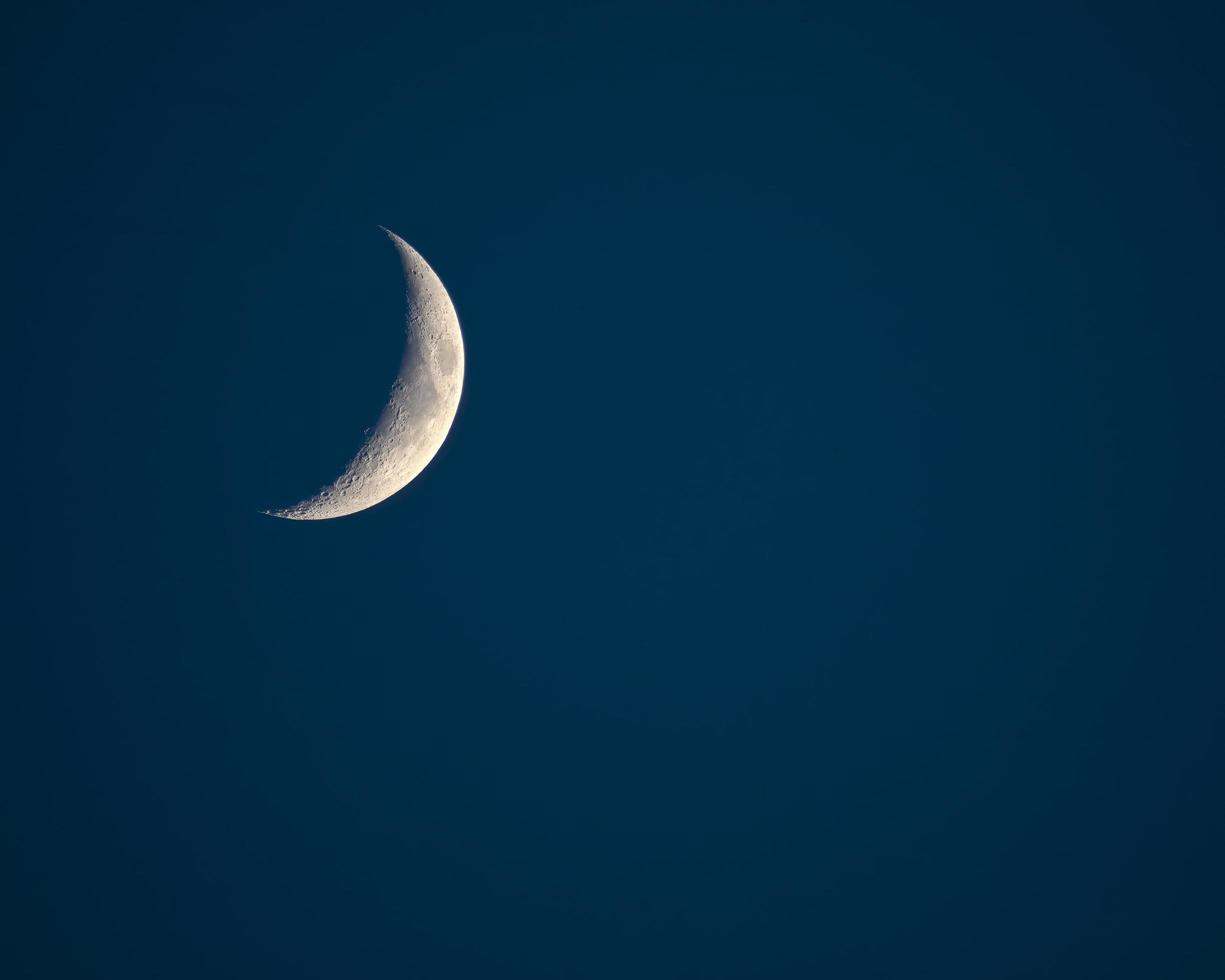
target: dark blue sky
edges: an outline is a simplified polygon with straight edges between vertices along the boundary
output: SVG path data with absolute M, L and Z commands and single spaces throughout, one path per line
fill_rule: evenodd
M 1223 366 L 1222 15 L 1209 4 L 792 4 L 304 5 L 276 9 L 31 5 L 9 18 L 4 43 L 8 377 L 13 610 L 3 659 L 5 978 L 893 978 L 1218 978 L 1225 974 L 1225 732 L 1222 727 Z M 406 237 L 436 268 L 459 308 L 469 358 L 464 400 L 447 445 L 420 479 L 383 506 L 348 519 L 304 525 L 260 516 L 332 480 L 376 417 L 401 352 L 404 287 L 380 223 Z

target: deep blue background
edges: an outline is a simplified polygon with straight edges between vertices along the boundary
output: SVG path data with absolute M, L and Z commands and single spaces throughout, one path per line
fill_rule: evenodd
M 557 5 L 304 5 L 274 9 L 27 5 L 4 29 L 7 375 L 12 603 L 4 663 L 4 977 L 359 978 L 1222 977 L 1225 973 L 1222 553 L 1224 527 L 1222 17 L 1208 4 Z M 385 505 L 346 520 L 300 525 L 256 513 L 304 497 L 337 474 L 380 408 L 402 345 L 403 282 L 380 222 L 416 245 L 455 298 L 469 354 L 464 400 L 447 445 L 420 479 Z

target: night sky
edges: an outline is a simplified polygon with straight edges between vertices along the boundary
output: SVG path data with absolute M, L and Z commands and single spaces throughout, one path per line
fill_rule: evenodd
M 29 4 L 8 14 L 3 33 L 5 385 L 10 493 L 0 724 L 0 976 L 13 979 L 578 980 L 1205 978 L 1225 977 L 1225 136 L 1225 18 L 1218 4 L 316 4 L 288 6 Z M 405 287 L 382 223 L 417 247 L 448 287 L 464 330 L 468 369 L 458 418 L 438 457 L 403 493 L 352 518 L 298 524 L 258 513 L 302 499 L 336 477 L 378 415 L 402 352 Z

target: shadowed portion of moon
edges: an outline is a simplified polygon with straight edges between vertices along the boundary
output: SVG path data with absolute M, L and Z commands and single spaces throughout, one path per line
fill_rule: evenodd
M 273 516 L 297 520 L 317 520 L 344 516 L 371 507 L 399 491 L 422 471 L 440 448 L 453 422 L 460 398 L 464 371 L 464 349 L 457 315 L 442 282 L 421 256 L 401 238 L 383 228 L 401 255 L 406 282 L 407 304 L 407 337 L 404 355 L 385 408 L 366 441 L 334 483 L 321 489 L 317 494 L 290 507 L 263 512 Z

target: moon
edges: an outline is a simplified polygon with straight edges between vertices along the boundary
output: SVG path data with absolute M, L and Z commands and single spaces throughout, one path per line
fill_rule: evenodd
M 409 244 L 386 228 L 382 228 L 400 253 L 406 284 L 407 306 L 405 351 L 387 402 L 376 424 L 368 431 L 368 438 L 338 478 L 315 495 L 287 508 L 263 511 L 267 515 L 294 520 L 321 520 L 345 516 L 367 509 L 394 495 L 422 472 L 440 448 L 451 427 L 460 401 L 464 372 L 464 349 L 458 318 L 449 295 L 435 272 Z

